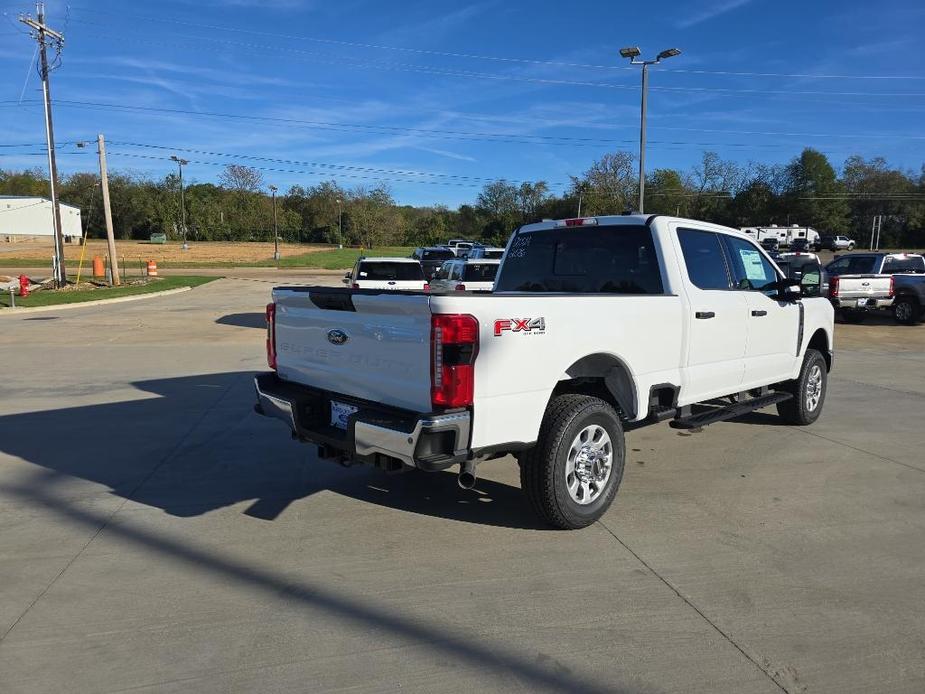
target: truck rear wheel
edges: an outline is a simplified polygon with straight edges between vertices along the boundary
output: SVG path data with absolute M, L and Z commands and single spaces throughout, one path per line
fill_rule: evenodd
M 787 383 L 784 389 L 794 395 L 791 399 L 778 403 L 777 408 L 778 413 L 788 424 L 799 425 L 806 425 L 811 424 L 817 420 L 821 413 L 827 389 L 827 366 L 824 358 L 819 351 L 812 349 L 807 349 L 798 378 Z
M 551 525 L 563 529 L 576 529 L 588 526 L 602 516 L 612 503 L 622 479 L 625 454 L 624 432 L 618 416 L 612 406 L 599 398 L 575 394 L 565 394 L 552 399 L 545 413 L 537 446 L 521 456 L 521 485 L 531 505 L 538 516 Z
M 893 305 L 893 314 L 896 322 L 905 325 L 913 325 L 918 322 L 921 312 L 921 308 L 917 300 L 911 296 L 901 296 L 896 298 Z

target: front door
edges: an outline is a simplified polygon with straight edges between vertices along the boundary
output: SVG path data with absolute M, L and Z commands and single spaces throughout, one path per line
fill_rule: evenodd
M 723 234 L 722 238 L 727 250 L 736 293 L 741 294 L 746 302 L 745 322 L 747 335 L 744 365 L 743 389 L 766 385 L 790 379 L 795 366 L 799 347 L 797 343 L 801 316 L 799 303 L 792 301 L 784 302 L 776 299 L 779 275 L 770 262 L 756 246 L 746 239 Z

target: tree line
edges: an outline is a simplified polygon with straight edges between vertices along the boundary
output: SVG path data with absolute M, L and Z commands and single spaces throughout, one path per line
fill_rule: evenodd
M 838 171 L 824 154 L 809 147 L 787 164 L 735 163 L 708 151 L 689 170 L 657 169 L 647 175 L 645 211 L 689 217 L 735 227 L 797 224 L 813 227 L 823 233 L 847 234 L 863 241 L 868 238 L 873 217 L 882 214 L 881 246 L 925 248 L 925 164 L 918 173 L 892 167 L 882 158 L 849 157 Z M 398 204 L 386 184 L 345 188 L 330 180 L 311 186 L 293 185 L 275 199 L 279 235 L 284 241 L 338 243 L 369 248 L 386 245 L 431 245 L 455 236 L 502 245 L 516 225 L 549 218 L 618 213 L 633 209 L 638 200 L 636 157 L 627 151 L 605 154 L 579 176 L 572 176 L 565 192 L 555 195 L 545 181 L 515 182 L 496 180 L 485 185 L 472 202 L 453 210 L 444 206 L 418 207 Z M 227 166 L 215 183 L 191 183 L 184 188 L 188 236 L 191 240 L 261 241 L 272 240 L 273 200 L 258 169 L 236 164 Z M 158 180 L 126 172 L 111 172 L 110 195 L 116 236 L 125 239 L 148 239 L 152 233 L 166 233 L 171 240 L 182 237 L 179 180 L 175 173 Z M 62 179 L 60 201 L 80 207 L 89 237 L 102 237 L 105 233 L 98 174 L 77 172 Z M 48 181 L 41 169 L 16 171 L 0 170 L 0 195 L 47 196 Z

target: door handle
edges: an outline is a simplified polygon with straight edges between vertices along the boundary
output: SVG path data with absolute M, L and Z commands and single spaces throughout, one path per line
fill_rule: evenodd
M 715 317 L 715 312 L 711 311 L 697 311 L 694 316 L 698 319 L 711 319 Z
M 755 317 L 762 317 L 767 315 L 767 311 L 765 310 L 751 310 L 751 315 Z

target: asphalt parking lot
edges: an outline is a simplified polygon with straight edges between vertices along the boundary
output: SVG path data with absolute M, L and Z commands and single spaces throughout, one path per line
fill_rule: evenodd
M 484 464 L 476 491 L 460 490 L 452 473 L 389 476 L 371 469 L 318 463 L 311 447 L 290 441 L 282 424 L 253 415 L 252 373 L 264 368 L 262 311 L 273 278 L 225 279 L 173 297 L 0 318 L 0 692 L 273 691 L 918 692 L 925 690 L 925 325 L 903 328 L 886 319 L 837 327 L 837 357 L 823 418 L 810 429 L 786 427 L 769 410 L 691 434 L 659 425 L 629 433 L 627 467 L 621 492 L 603 522 L 573 533 L 539 528 L 518 489 L 516 466 L 509 459 Z

